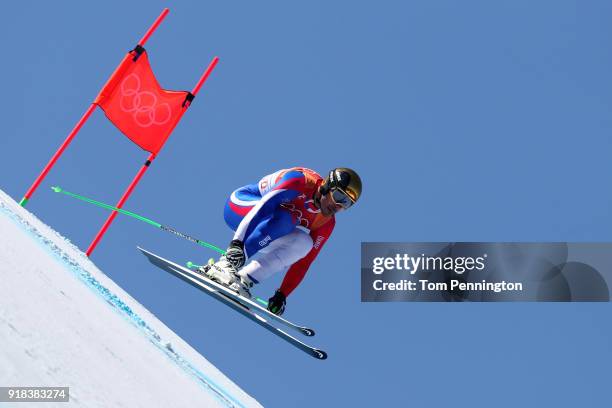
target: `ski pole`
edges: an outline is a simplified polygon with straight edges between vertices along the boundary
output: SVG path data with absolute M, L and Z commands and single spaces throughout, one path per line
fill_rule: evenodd
M 257 301 L 266 307 L 268 306 L 268 302 L 258 297 L 256 297 L 256 301 Z
M 216 246 L 185 234 L 174 229 L 168 226 L 163 225 L 157 222 L 134 213 L 82 196 L 64 190 L 57 186 L 53 186 L 52 190 L 57 193 L 61 193 L 68 196 L 97 206 L 102 208 L 109 209 L 139 220 L 149 224 L 195 243 L 218 252 L 224 254 L 224 250 Z

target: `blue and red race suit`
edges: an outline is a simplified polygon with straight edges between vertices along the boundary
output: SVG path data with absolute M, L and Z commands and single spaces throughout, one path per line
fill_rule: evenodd
M 314 204 L 314 195 L 323 181 L 322 177 L 313 170 L 300 167 L 294 167 L 289 169 L 284 169 L 264 177 L 256 184 L 247 185 L 235 190 L 227 201 L 224 212 L 225 221 L 235 233 L 234 238 L 244 242 L 246 256 L 250 257 L 279 237 L 286 235 L 298 228 L 307 232 L 312 239 L 313 245 L 308 254 L 290 267 L 285 276 L 280 289 L 286 297 L 300 284 L 310 266 L 331 234 L 335 225 L 335 216 L 322 216 L 320 211 Z

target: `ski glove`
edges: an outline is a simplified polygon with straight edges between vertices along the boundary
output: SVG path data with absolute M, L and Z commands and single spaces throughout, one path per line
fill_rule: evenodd
M 268 310 L 273 313 L 279 316 L 283 314 L 285 310 L 286 302 L 286 297 L 280 290 L 276 290 L 275 294 L 268 300 Z
M 246 258 L 244 251 L 244 245 L 242 241 L 238 240 L 233 240 L 230 245 L 226 251 L 225 256 L 226 260 L 232 264 L 236 269 L 240 269 L 244 265 Z

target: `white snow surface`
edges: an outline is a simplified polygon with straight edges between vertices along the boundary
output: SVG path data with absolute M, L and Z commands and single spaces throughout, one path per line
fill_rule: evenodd
M 247 394 L 98 269 L 78 248 L 38 219 L 0 190 L 0 386 L 70 386 L 70 403 L 45 403 L 43 406 L 116 407 L 260 407 L 259 403 Z

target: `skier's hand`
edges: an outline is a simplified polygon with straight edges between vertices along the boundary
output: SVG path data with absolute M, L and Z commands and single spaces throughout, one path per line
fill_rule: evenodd
M 279 316 L 283 314 L 285 310 L 286 302 L 286 297 L 280 290 L 276 290 L 275 294 L 268 300 L 268 310 L 273 313 Z
M 244 265 L 246 257 L 244 251 L 244 245 L 242 241 L 238 240 L 233 240 L 227 250 L 226 249 L 225 258 L 237 269 L 241 268 Z

